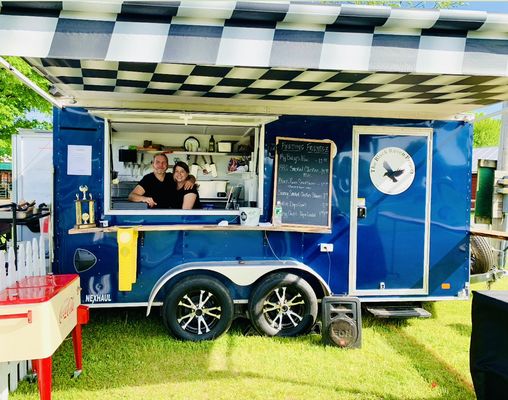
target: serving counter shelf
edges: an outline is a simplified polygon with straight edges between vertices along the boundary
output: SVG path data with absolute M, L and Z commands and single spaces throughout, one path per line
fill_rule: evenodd
M 189 231 L 269 231 L 290 232 L 313 233 L 331 233 L 331 229 L 316 226 L 294 225 L 289 225 L 275 226 L 271 225 L 263 226 L 249 226 L 236 224 L 232 225 L 200 224 L 172 224 L 170 225 L 146 225 L 124 226 L 94 227 L 93 228 L 79 229 L 73 228 L 68 230 L 69 235 L 70 234 L 105 233 L 112 233 L 116 232 L 121 228 L 134 228 L 138 231 L 142 232 L 159 231 L 178 231 L 182 230 Z

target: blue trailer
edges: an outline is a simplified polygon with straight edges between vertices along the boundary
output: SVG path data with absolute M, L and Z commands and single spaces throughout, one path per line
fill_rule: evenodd
M 54 272 L 79 272 L 82 285 L 82 302 L 94 307 L 161 306 L 163 319 L 170 332 L 183 340 L 213 339 L 227 330 L 235 316 L 246 315 L 261 334 L 291 336 L 308 332 L 316 321 L 321 300 L 332 295 L 359 301 L 374 311 L 399 306 L 414 310 L 424 301 L 468 299 L 469 293 L 469 239 L 472 135 L 471 117 L 463 112 L 505 99 L 507 57 L 492 40 L 505 25 L 484 13 L 442 10 L 404 10 L 346 5 L 227 1 L 211 5 L 119 2 L 120 6 L 105 5 L 93 18 L 83 4 L 66 11 L 67 2 L 48 7 L 4 1 L 0 10 L 10 42 L 0 39 L 0 54 L 24 56 L 31 66 L 51 80 L 54 105 Z M 147 210 L 125 200 L 132 187 L 149 170 L 152 156 L 165 151 L 171 164 L 184 159 L 196 168 L 203 210 Z M 20 27 L 20 14 L 47 33 L 36 47 Z M 261 215 L 259 224 L 241 223 L 245 206 Z M 274 207 L 281 202 L 282 223 L 273 224 Z
M 114 207 L 115 199 L 105 195 L 105 187 L 111 186 L 111 170 L 107 161 L 117 156 L 107 151 L 114 146 L 105 134 L 105 124 L 121 129 L 121 123 L 94 118 L 82 110 L 55 110 L 54 138 L 55 164 L 55 270 L 64 273 L 79 271 L 82 282 L 82 301 L 93 306 L 142 305 L 163 305 L 163 316 L 170 330 L 177 336 L 190 339 L 215 337 L 228 327 L 237 310 L 246 311 L 257 328 L 267 334 L 298 334 L 309 330 L 317 317 L 318 300 L 333 293 L 361 297 L 363 303 L 397 303 L 412 304 L 430 300 L 467 298 L 469 277 L 469 219 L 472 128 L 468 122 L 456 122 L 310 116 L 279 116 L 275 121 L 252 126 L 253 142 L 263 144 L 250 153 L 259 155 L 259 169 L 250 173 L 261 185 L 262 197 L 252 200 L 261 210 L 261 224 L 272 220 L 275 175 L 276 139 L 281 136 L 307 140 L 329 140 L 337 147 L 336 157 L 332 157 L 330 226 L 295 226 L 291 224 L 276 226 L 239 226 L 239 210 L 121 210 Z M 126 290 L 119 289 L 119 227 L 135 226 L 138 233 L 136 282 Z M 79 186 L 85 185 L 97 201 L 96 217 L 107 227 L 72 229 L 76 223 L 74 203 Z M 69 175 L 69 146 L 78 145 L 91 148 L 91 175 Z M 186 324 L 188 314 L 198 313 L 192 307 L 201 293 L 214 296 L 209 309 L 221 309 L 220 319 L 213 311 L 203 322 L 203 328 Z M 398 169 L 404 164 L 406 169 L 396 178 L 388 176 L 387 163 Z M 213 118 L 228 120 L 228 115 L 209 115 L 206 126 L 209 132 L 218 127 L 210 124 Z M 174 132 L 186 126 L 167 124 L 168 131 Z M 179 306 L 185 298 L 190 298 L 188 307 Z M 287 198 L 282 210 L 291 209 Z M 224 220 L 230 221 L 227 226 L 218 226 Z M 210 138 L 195 134 L 200 141 Z M 221 154 L 215 154 L 219 167 Z M 147 129 L 144 124 L 135 131 Z M 115 141 L 115 131 L 109 136 Z

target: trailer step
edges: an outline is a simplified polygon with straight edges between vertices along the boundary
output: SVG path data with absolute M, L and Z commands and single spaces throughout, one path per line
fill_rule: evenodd
M 431 313 L 420 307 L 406 306 L 380 306 L 370 305 L 365 308 L 377 318 L 427 318 L 431 317 Z

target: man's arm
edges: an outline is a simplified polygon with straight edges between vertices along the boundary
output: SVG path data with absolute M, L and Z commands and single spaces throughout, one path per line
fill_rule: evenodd
M 128 197 L 128 200 L 134 202 L 142 202 L 147 203 L 150 208 L 154 207 L 158 204 L 152 199 L 154 198 L 144 196 L 145 192 L 145 190 L 142 186 L 138 185 L 131 191 L 131 192 Z

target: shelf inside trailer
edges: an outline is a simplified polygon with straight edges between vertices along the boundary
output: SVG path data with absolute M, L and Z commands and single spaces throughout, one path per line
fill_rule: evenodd
M 159 153 L 179 155 L 195 155 L 202 156 L 200 155 L 209 156 L 218 156 L 241 157 L 246 157 L 251 155 L 247 152 L 219 152 L 197 151 L 173 150 L 164 149 L 160 150 L 155 149 L 141 148 L 137 147 L 137 151 L 148 153 Z
M 331 233 L 331 229 L 315 226 L 281 225 L 283 226 L 257 226 L 235 225 L 228 225 L 224 226 L 207 224 L 174 224 L 170 225 L 148 225 L 126 226 L 92 227 L 94 228 L 79 229 L 73 228 L 68 230 L 69 235 L 75 234 L 96 233 L 101 232 L 108 233 L 117 232 L 119 228 L 129 228 L 133 227 L 140 231 L 148 232 L 149 231 L 177 231 L 181 230 L 192 231 L 273 231 L 290 232 L 313 233 Z

